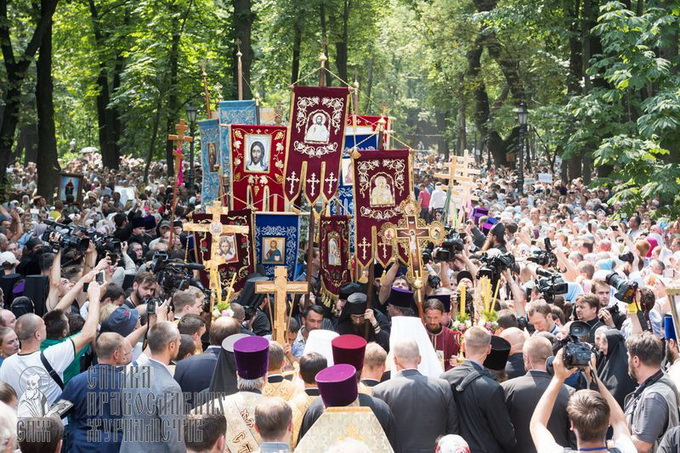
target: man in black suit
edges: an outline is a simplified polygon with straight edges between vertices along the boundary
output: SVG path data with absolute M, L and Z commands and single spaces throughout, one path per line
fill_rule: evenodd
M 226 317 L 220 317 L 212 323 L 209 335 L 210 345 L 204 353 L 192 356 L 177 362 L 174 375 L 175 380 L 178 382 L 183 392 L 188 393 L 187 401 L 192 407 L 195 394 L 208 388 L 214 371 L 216 366 L 222 342 L 226 337 L 240 332 L 240 326 L 234 318 Z
M 515 449 L 522 452 L 532 453 L 536 452 L 529 428 L 530 421 L 533 411 L 526 409 L 535 407 L 550 383 L 551 377 L 546 370 L 546 359 L 552 355 L 552 347 L 550 341 L 543 337 L 535 336 L 526 341 L 523 348 L 524 366 L 529 371 L 524 375 L 507 381 L 501 384 L 504 391 L 506 404 L 515 428 L 517 443 Z M 567 407 L 571 393 L 566 385 L 562 385 L 552 412 L 548 425 L 549 430 L 559 445 L 575 447 L 575 439 L 570 433 L 570 424 L 567 412 Z
M 461 436 L 468 442 L 472 453 L 503 453 L 507 451 L 514 451 L 515 439 L 514 429 L 509 414 L 505 405 L 503 389 L 482 365 L 491 351 L 491 335 L 487 330 L 476 326 L 468 329 L 465 333 L 466 359 L 462 364 L 444 373 L 441 377 L 450 384 L 459 414 L 461 429 Z
M 417 343 L 412 338 L 397 342 L 393 347 L 394 359 L 398 372 L 396 376 L 374 387 L 373 396 L 386 402 L 392 411 L 396 424 L 397 442 L 402 452 L 429 453 L 435 450 L 437 438 L 447 434 L 456 434 L 460 431 L 457 409 L 454 403 L 451 389 L 447 382 L 442 379 L 428 377 L 421 374 L 417 368 L 421 360 Z

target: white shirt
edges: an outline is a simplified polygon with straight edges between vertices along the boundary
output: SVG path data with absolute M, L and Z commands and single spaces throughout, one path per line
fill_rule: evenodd
M 446 198 L 446 192 L 440 189 L 436 189 L 431 193 L 430 204 L 429 208 L 433 210 L 436 209 L 443 209 L 445 204 Z
M 12 386 L 20 399 L 26 389 L 27 379 L 31 376 L 36 374 L 40 375 L 40 390 L 47 399 L 50 406 L 56 401 L 62 390 L 49 375 L 40 359 L 41 351 L 36 351 L 29 354 L 15 354 L 5 359 L 0 368 L 0 380 Z M 49 347 L 43 351 L 47 360 L 63 381 L 63 373 L 75 358 L 75 346 L 72 339 L 68 338 L 64 341 Z

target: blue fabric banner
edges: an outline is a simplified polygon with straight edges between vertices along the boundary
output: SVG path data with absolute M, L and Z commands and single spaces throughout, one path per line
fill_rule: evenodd
M 219 125 L 221 164 L 223 171 L 223 182 L 226 193 L 231 186 L 231 176 L 232 168 L 231 164 L 230 137 L 229 125 L 235 124 L 246 125 L 254 125 L 258 124 L 259 118 L 257 106 L 255 100 L 248 100 L 246 101 L 223 101 L 219 102 L 218 114 L 219 118 Z M 229 207 L 233 208 L 231 203 Z
M 219 122 L 216 118 L 198 122 L 201 140 L 201 164 L 203 177 L 202 182 L 202 190 L 201 194 L 202 204 L 207 205 L 219 197 L 219 171 L 221 159 L 221 153 L 219 131 Z
M 286 265 L 288 269 L 288 279 L 292 280 L 297 277 L 295 271 L 297 266 L 300 237 L 300 217 L 296 214 L 256 214 L 255 227 L 256 263 L 264 266 L 267 277 L 274 278 L 274 267 L 278 265 Z

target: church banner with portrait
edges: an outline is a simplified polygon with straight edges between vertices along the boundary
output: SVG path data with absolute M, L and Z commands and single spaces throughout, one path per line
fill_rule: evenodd
M 314 203 L 321 197 L 329 200 L 336 194 L 340 176 L 340 163 L 343 151 L 344 136 L 349 89 L 345 87 L 310 87 L 294 86 L 288 138 L 284 193 L 287 199 L 292 202 L 302 193 L 310 203 Z
M 210 119 L 198 122 L 201 140 L 201 158 L 202 180 L 201 200 L 202 204 L 207 205 L 219 197 L 220 191 L 220 170 L 222 161 L 221 156 L 220 139 L 219 120 L 215 119 Z
M 196 254 L 197 262 L 202 264 L 211 259 L 212 240 L 219 240 L 219 249 L 216 257 L 212 257 L 217 262 L 222 291 L 226 292 L 231 284 L 232 276 L 236 274 L 233 291 L 239 291 L 243 286 L 248 276 L 255 272 L 255 263 L 252 236 L 252 220 L 253 214 L 251 210 L 230 211 L 229 214 L 220 215 L 220 221 L 221 225 L 249 226 L 251 231 L 247 234 L 237 233 L 220 233 L 218 238 L 214 238 L 210 232 L 203 232 L 199 231 L 193 232 L 195 244 L 197 244 Z M 194 223 L 210 225 L 212 220 L 212 214 L 194 213 L 192 219 Z M 209 286 L 209 274 L 205 270 L 200 272 L 201 281 L 206 288 Z
M 297 276 L 295 270 L 297 265 L 300 239 L 300 216 L 296 214 L 280 213 L 257 213 L 255 217 L 255 243 L 257 264 L 262 265 L 268 277 L 274 278 L 274 270 L 276 266 L 284 265 L 288 267 L 288 280 L 294 280 Z
M 281 212 L 285 210 L 285 200 L 283 196 L 283 174 L 285 162 L 285 144 L 287 128 L 278 126 L 231 125 L 230 143 L 232 152 L 232 180 L 231 187 L 232 209 L 239 209 L 251 208 L 257 211 Z
M 220 151 L 222 174 L 223 193 L 227 199 L 221 201 L 226 205 L 231 205 L 228 194 L 231 186 L 231 175 L 229 171 L 231 168 L 231 150 L 230 131 L 229 126 L 233 124 L 250 125 L 255 125 L 259 124 L 259 114 L 257 105 L 254 100 L 232 100 L 230 101 L 220 101 L 218 105 L 218 111 L 220 142 Z
M 372 263 L 375 256 L 382 265 L 387 265 L 393 254 L 393 239 L 380 234 L 381 227 L 387 223 L 397 223 L 402 216 L 399 207 L 404 200 L 408 199 L 412 191 L 410 174 L 410 156 L 408 150 L 386 150 L 382 151 L 363 151 L 359 158 L 353 160 L 354 172 L 355 220 L 355 243 L 356 251 L 355 255 L 359 264 L 364 267 Z
M 322 286 L 322 304 L 331 309 L 338 297 L 340 287 L 351 280 L 350 250 L 349 246 L 350 238 L 350 217 L 342 215 L 335 216 L 321 216 L 319 230 L 319 244 L 320 274 Z

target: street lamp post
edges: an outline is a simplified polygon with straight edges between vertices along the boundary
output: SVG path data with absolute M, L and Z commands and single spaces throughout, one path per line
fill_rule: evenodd
M 195 194 L 195 189 L 194 152 L 194 139 L 190 143 L 190 154 L 189 152 L 190 170 L 189 177 L 187 182 L 188 186 L 189 197 L 193 197 Z M 187 118 L 189 122 L 190 134 L 191 137 L 194 137 L 194 130 L 197 113 L 196 107 L 194 107 L 192 103 L 188 103 L 190 104 L 186 108 L 186 112 Z
M 525 103 L 522 101 L 516 111 L 520 127 L 519 130 L 519 163 L 518 176 L 519 192 L 522 196 L 524 193 L 524 164 L 525 142 L 526 129 L 528 120 L 528 111 Z

